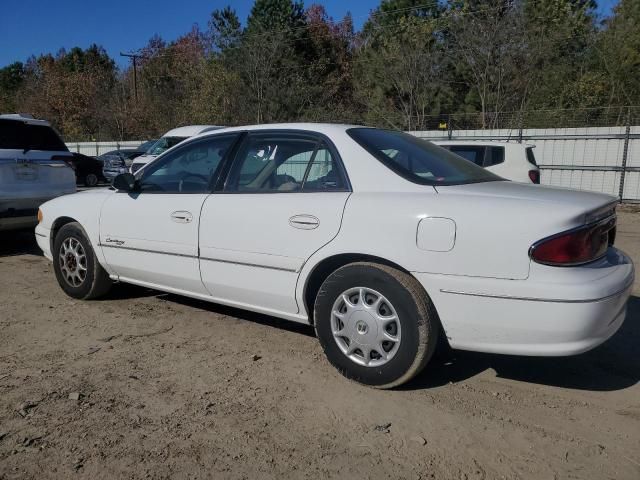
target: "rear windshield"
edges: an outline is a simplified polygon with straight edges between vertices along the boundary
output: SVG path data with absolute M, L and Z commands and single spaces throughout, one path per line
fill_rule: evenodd
M 14 120 L 0 119 L 0 149 L 42 150 L 47 151 L 68 151 L 67 147 L 56 133 L 51 127 L 44 125 L 36 125 Z
M 352 138 L 370 153 L 392 170 L 406 179 L 418 184 L 431 185 L 453 185 L 503 180 L 502 178 L 445 149 L 411 135 L 400 132 L 370 128 L 353 128 L 346 131 Z

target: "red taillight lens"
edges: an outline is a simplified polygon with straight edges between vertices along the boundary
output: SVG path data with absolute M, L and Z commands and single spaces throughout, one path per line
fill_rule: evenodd
M 528 173 L 530 179 L 532 183 L 536 184 L 540 184 L 540 172 L 537 170 L 530 170 Z
M 578 265 L 592 261 L 604 255 L 609 245 L 613 243 L 616 222 L 615 217 L 602 222 L 586 226 L 577 230 L 557 235 L 541 241 L 531 248 L 530 255 L 533 260 L 542 264 L 563 266 Z

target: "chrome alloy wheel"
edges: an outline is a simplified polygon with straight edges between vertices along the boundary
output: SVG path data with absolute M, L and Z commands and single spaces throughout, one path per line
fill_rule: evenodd
M 357 364 L 370 367 L 377 367 L 385 364 L 393 358 L 399 349 L 401 338 L 401 325 L 396 311 L 390 301 L 374 289 L 363 287 L 356 287 L 343 292 L 337 299 L 333 305 L 331 313 L 331 327 L 334 338 L 341 351 L 350 359 Z
M 87 259 L 85 251 L 80 241 L 73 237 L 68 237 L 63 242 L 60 248 L 59 255 L 59 263 L 62 274 L 66 282 L 71 286 L 75 288 L 81 286 L 85 279 L 87 274 Z

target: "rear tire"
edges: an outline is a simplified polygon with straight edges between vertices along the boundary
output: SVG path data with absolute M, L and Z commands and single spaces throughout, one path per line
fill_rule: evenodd
M 100 264 L 90 243 L 79 223 L 73 221 L 63 226 L 56 234 L 52 254 L 55 274 L 59 284 L 66 294 L 74 298 L 87 300 L 97 298 L 104 295 L 110 290 L 112 283 L 107 273 Z
M 362 262 L 343 266 L 331 274 L 323 283 L 316 298 L 314 308 L 315 329 L 322 347 L 329 361 L 344 376 L 357 382 L 378 388 L 392 388 L 407 382 L 423 369 L 435 352 L 439 334 L 439 321 L 434 307 L 429 297 L 417 280 L 409 274 L 385 265 Z

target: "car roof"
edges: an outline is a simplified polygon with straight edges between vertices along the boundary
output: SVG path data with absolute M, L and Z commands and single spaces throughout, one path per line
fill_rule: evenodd
M 33 118 L 30 114 L 18 113 L 13 114 L 1 114 L 0 119 L 19 121 L 25 123 L 33 125 L 47 126 L 51 126 L 49 122 L 45 120 L 37 119 Z
M 223 126 L 209 125 L 190 125 L 172 129 L 165 133 L 162 137 L 189 137 L 205 132 L 203 131 L 215 130 L 224 128 Z
M 295 130 L 308 131 L 314 133 L 319 133 L 327 135 L 338 133 L 342 133 L 351 128 L 369 128 L 357 125 L 342 124 L 320 123 L 304 122 L 302 123 L 288 123 L 266 124 L 260 124 L 221 128 L 214 131 L 203 132 L 202 136 L 222 133 L 244 131 L 277 130 Z

